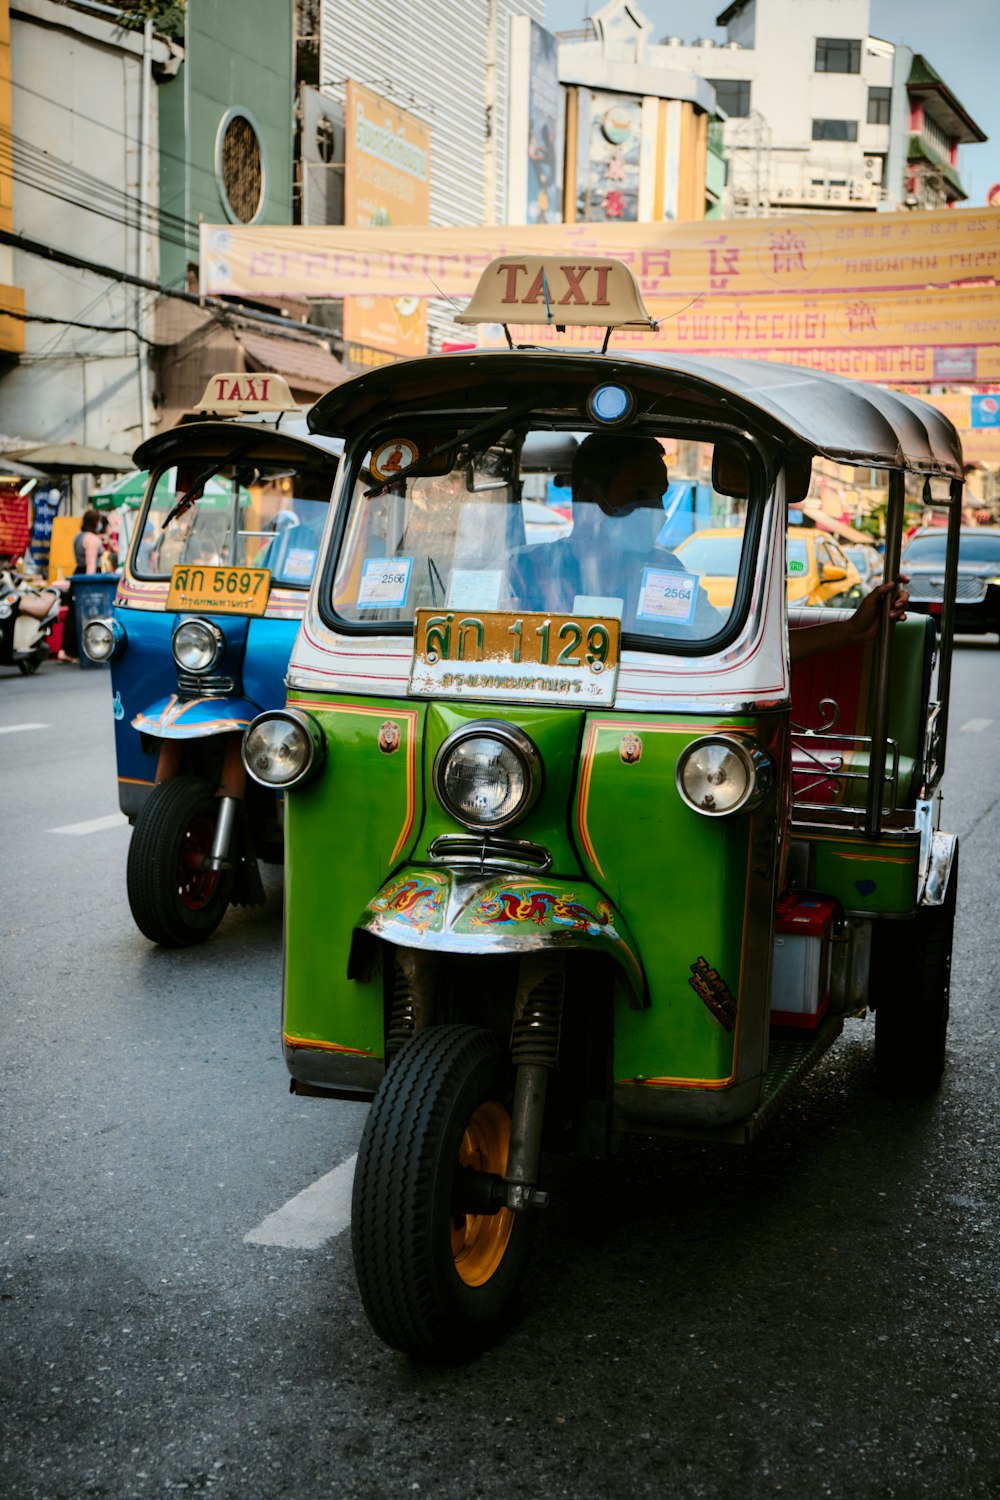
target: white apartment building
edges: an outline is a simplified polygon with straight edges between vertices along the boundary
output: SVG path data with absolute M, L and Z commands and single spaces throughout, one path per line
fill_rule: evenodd
M 695 73 L 715 86 L 718 107 L 726 113 L 725 140 L 730 168 L 725 205 L 730 216 L 802 212 L 946 207 L 967 197 L 958 173 L 958 147 L 987 139 L 932 67 L 912 50 L 869 35 L 869 0 L 734 0 L 717 16 L 717 25 L 727 28 L 725 42 L 668 37 L 646 51 L 647 62 Z

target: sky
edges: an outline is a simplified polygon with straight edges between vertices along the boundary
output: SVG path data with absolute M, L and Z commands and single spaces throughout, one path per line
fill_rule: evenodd
M 989 139 L 986 143 L 960 147 L 959 172 L 969 196 L 967 206 L 983 206 L 989 186 L 1000 182 L 1000 42 L 998 38 L 999 0 L 870 0 L 870 35 L 904 44 L 923 55 Z M 677 34 L 686 44 L 704 36 L 723 41 L 726 32 L 713 24 L 729 0 L 638 0 L 639 7 L 654 26 L 654 39 Z M 604 0 L 545 0 L 545 26 L 553 32 L 582 26 L 585 15 L 597 12 Z

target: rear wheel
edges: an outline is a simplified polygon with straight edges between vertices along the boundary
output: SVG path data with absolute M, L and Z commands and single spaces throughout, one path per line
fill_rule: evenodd
M 137 926 L 150 941 L 169 947 L 189 946 L 205 940 L 215 931 L 230 902 L 236 850 L 230 849 L 227 871 L 210 871 L 204 867 L 212 847 L 220 802 L 211 783 L 203 778 L 185 775 L 174 778 L 155 787 L 138 815 L 130 843 L 127 866 L 127 889 L 130 908 Z
M 956 853 L 944 902 L 940 906 L 920 908 L 911 922 L 886 924 L 876 935 L 872 972 L 875 1006 L 875 1066 L 880 1085 L 894 1092 L 923 1093 L 932 1091 L 939 1083 L 946 1061 L 946 1040 L 950 1003 L 950 977 L 958 867 Z
M 355 1268 L 364 1308 L 374 1330 L 386 1343 L 418 1359 L 438 1362 L 465 1358 L 498 1336 L 526 1270 L 531 1232 L 529 1216 L 502 1207 L 486 1212 L 468 1211 L 475 1187 L 505 1174 L 510 1137 L 510 1115 L 506 1103 L 511 1081 L 511 1068 L 492 1032 L 463 1025 L 445 1025 L 417 1033 L 391 1065 L 373 1103 L 359 1149 L 352 1204 L 352 1239 Z

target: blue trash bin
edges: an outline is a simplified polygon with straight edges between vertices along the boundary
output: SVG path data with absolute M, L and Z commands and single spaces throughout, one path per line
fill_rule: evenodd
M 79 645 L 79 664 L 83 669 L 108 667 L 108 662 L 97 662 L 88 657 L 83 647 L 83 633 L 85 625 L 94 618 L 111 618 L 120 574 L 116 573 L 94 574 L 77 573 L 71 576 L 75 614 Z

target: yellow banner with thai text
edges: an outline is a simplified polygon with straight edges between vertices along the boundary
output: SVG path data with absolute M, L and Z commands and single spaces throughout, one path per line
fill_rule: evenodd
M 627 223 L 475 227 L 202 226 L 200 262 L 202 294 L 255 296 L 296 295 L 329 298 L 382 295 L 469 299 L 485 266 L 498 256 L 565 254 L 578 261 L 613 255 L 632 267 L 647 302 L 668 297 L 858 291 L 866 290 L 923 291 L 935 287 L 986 285 L 1000 280 L 1000 210 L 976 208 L 920 213 L 826 215 L 659 224 Z

